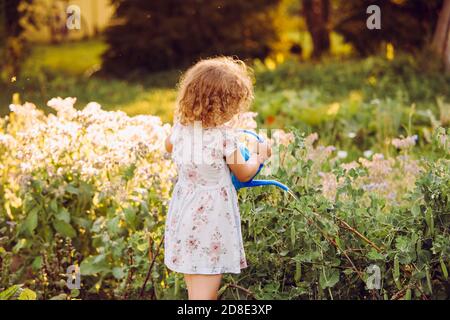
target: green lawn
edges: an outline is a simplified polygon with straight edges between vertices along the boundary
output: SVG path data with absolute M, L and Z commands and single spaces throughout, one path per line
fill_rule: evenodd
M 22 74 L 17 77 L 17 81 L 4 85 L 3 93 L 0 97 L 0 115 L 6 114 L 13 93 L 19 93 L 21 102 L 29 101 L 45 109 L 46 102 L 53 97 L 59 96 L 63 97 L 70 96 L 77 97 L 77 107 L 81 108 L 90 101 L 95 101 L 101 104 L 106 110 L 122 110 L 131 115 L 146 113 L 161 116 L 164 121 L 171 121 L 172 110 L 176 95 L 175 86 L 179 73 L 175 71 L 152 74 L 147 77 L 131 81 L 91 76 L 94 71 L 98 70 L 101 65 L 101 55 L 107 47 L 105 43 L 98 39 L 81 42 L 69 43 L 58 45 L 38 45 L 32 46 L 32 52 L 24 63 L 22 69 Z
M 23 71 L 25 75 L 30 74 L 35 74 L 42 70 L 50 70 L 56 73 L 62 73 L 73 76 L 80 76 L 90 72 L 101 66 L 101 56 L 107 48 L 107 44 L 100 39 L 77 42 L 72 42 L 52 45 L 42 44 L 33 45 L 31 53 L 23 66 Z

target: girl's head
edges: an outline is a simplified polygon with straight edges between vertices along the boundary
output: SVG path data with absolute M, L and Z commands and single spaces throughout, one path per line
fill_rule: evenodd
M 176 118 L 184 125 L 189 125 L 196 121 L 201 121 L 203 127 L 213 127 L 221 125 L 229 121 L 237 114 L 245 110 L 249 105 L 253 98 L 253 87 L 249 69 L 246 66 L 244 62 L 228 57 L 219 57 L 202 60 L 190 68 L 180 80 L 176 111 Z

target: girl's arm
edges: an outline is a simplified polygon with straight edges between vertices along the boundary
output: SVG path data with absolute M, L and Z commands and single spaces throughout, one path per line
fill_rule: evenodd
M 259 153 L 253 153 L 249 159 L 245 161 L 239 149 L 238 149 L 227 157 L 226 161 L 230 169 L 234 174 L 239 181 L 244 182 L 248 181 L 255 175 L 259 168 L 260 164 L 269 158 L 271 154 L 271 149 L 269 145 L 265 143 L 258 144 L 260 150 Z

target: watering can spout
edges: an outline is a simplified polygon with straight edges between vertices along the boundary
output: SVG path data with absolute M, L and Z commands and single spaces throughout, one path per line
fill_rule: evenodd
M 281 183 L 277 181 L 273 180 L 251 180 L 243 185 L 242 187 L 251 187 L 264 186 L 268 186 L 272 185 L 280 188 L 285 191 L 289 191 L 288 187 Z

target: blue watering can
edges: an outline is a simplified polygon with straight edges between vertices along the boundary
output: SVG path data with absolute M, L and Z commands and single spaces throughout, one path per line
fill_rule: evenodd
M 283 184 L 277 181 L 273 180 L 254 180 L 254 177 L 260 172 L 264 165 L 262 163 L 259 168 L 255 174 L 250 180 L 246 182 L 242 182 L 237 179 L 233 173 L 231 175 L 233 186 L 238 190 L 242 188 L 250 187 L 265 186 L 271 185 L 276 186 L 280 188 L 285 191 L 290 192 L 289 188 Z M 242 155 L 246 162 L 250 158 L 251 154 L 249 150 L 245 145 L 241 144 L 239 147 Z M 264 142 L 264 139 L 255 133 L 251 131 L 247 130 L 242 130 L 242 132 L 255 137 L 258 142 Z

